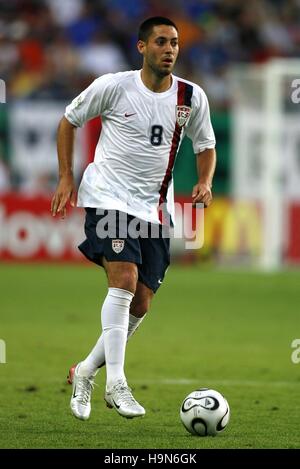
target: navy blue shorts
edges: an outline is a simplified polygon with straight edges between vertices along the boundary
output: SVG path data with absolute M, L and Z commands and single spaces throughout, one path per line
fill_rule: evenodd
M 155 292 L 163 281 L 167 269 L 170 263 L 169 237 L 163 236 L 162 226 L 141 221 L 143 229 L 139 236 L 140 226 L 137 219 L 130 215 L 114 210 L 102 210 L 100 215 L 97 214 L 95 208 L 86 208 L 85 233 L 87 239 L 78 246 L 79 250 L 91 261 L 102 267 L 102 257 L 111 262 L 116 261 L 136 263 L 138 270 L 138 280 Z M 110 222 L 110 228 L 104 221 L 109 218 Z M 137 226 L 137 230 L 132 232 L 131 226 Z M 111 229 L 112 224 L 114 229 Z

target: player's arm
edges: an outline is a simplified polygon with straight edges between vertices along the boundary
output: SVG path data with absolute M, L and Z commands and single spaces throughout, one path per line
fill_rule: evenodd
M 110 97 L 114 90 L 115 81 L 112 78 L 114 74 L 107 74 L 96 79 L 67 106 L 65 115 L 61 120 L 58 129 L 57 144 L 59 167 L 59 181 L 58 186 L 52 200 L 51 209 L 53 217 L 59 212 L 64 219 L 66 212 L 66 205 L 69 200 L 73 207 L 75 204 L 75 187 L 73 175 L 73 152 L 76 127 L 81 127 L 88 121 L 97 116 L 104 115 L 111 108 Z
M 204 206 L 209 206 L 212 200 L 212 182 L 215 170 L 216 164 L 216 152 L 214 148 L 210 149 L 206 149 L 197 155 L 197 161 L 198 183 L 193 187 L 192 196 L 192 202 L 194 207 L 198 203 L 204 203 Z
M 73 153 L 76 127 L 69 122 L 64 116 L 59 123 L 57 137 L 57 148 L 59 167 L 59 182 L 51 203 L 51 211 L 53 216 L 60 212 L 61 218 L 65 218 L 66 212 L 66 205 L 69 200 L 72 207 L 75 206 L 75 195 L 76 191 L 73 174 Z

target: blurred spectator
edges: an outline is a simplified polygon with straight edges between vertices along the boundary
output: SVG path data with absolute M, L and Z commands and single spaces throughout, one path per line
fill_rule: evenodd
M 112 73 L 126 70 L 131 66 L 127 63 L 123 53 L 119 46 L 111 40 L 105 32 L 99 32 L 94 35 L 92 42 L 79 48 L 80 68 L 84 71 L 92 74 L 96 77 L 108 73 Z
M 92 40 L 100 25 L 99 18 L 94 16 L 91 3 L 87 3 L 83 5 L 80 16 L 74 21 L 69 24 L 66 29 L 68 37 L 74 46 L 81 47 L 90 43 Z
M 11 189 L 10 180 L 10 173 L 9 166 L 6 164 L 2 158 L 1 151 L 1 147 L 0 149 L 0 194 L 3 193 L 7 192 Z
M 50 10 L 54 20 L 59 26 L 65 27 L 71 24 L 76 22 L 80 16 L 83 8 L 84 4 L 83 0 L 45 0 Z
M 261 62 L 275 56 L 300 56 L 300 0 L 253 0 L 249 3 L 238 0 L 159 0 L 83 0 L 12 0 L 8 2 L 0 1 L 0 76 L 8 81 L 8 89 L 13 97 L 37 97 L 42 94 L 50 99 L 57 97 L 68 99 L 76 94 L 82 84 L 86 85 L 97 76 L 105 73 L 140 67 L 140 58 L 136 51 L 136 31 L 140 22 L 147 17 L 155 15 L 168 15 L 178 24 L 182 54 L 177 68 L 184 68 L 195 81 L 208 83 L 208 94 L 212 93 L 213 106 L 225 108 L 228 104 L 226 69 L 236 62 Z
M 3 79 L 10 78 L 10 74 L 16 65 L 19 59 L 19 52 L 16 44 L 12 41 L 3 37 L 0 31 L 0 77 Z M 1 24 L 0 29 L 1 31 Z

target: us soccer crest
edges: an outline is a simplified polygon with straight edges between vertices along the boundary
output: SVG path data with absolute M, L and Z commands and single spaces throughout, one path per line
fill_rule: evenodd
M 115 253 L 118 254 L 124 249 L 124 240 L 116 239 L 114 240 L 112 240 L 112 248 Z
M 179 126 L 181 127 L 185 126 L 189 119 L 191 114 L 191 107 L 183 105 L 177 105 L 176 108 L 176 119 Z

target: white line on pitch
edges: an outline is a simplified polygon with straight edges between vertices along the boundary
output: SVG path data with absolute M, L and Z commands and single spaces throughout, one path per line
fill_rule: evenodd
M 199 379 L 177 378 L 163 378 L 137 379 L 131 378 L 130 383 L 137 385 L 195 385 L 198 387 L 211 387 L 216 385 L 233 386 L 247 386 L 251 387 L 266 386 L 279 387 L 290 386 L 295 387 L 300 386 L 300 381 L 269 381 L 247 380 L 214 380 L 207 378 Z M 36 383 L 38 388 L 42 384 L 48 383 L 64 385 L 67 382 L 62 379 L 50 379 L 44 378 L 40 379 L 34 378 L 30 379 L 27 375 L 24 379 L 20 377 L 14 378 L 10 380 L 10 384 L 23 384 L 24 386 L 29 384 Z
M 241 380 L 220 380 L 202 379 L 170 378 L 166 378 L 164 379 L 137 379 L 139 380 L 131 379 L 132 382 L 139 385 L 143 384 L 170 385 L 176 385 L 195 384 L 201 387 L 205 387 L 214 385 L 235 386 L 293 386 L 300 386 L 300 382 L 290 381 L 267 381 Z

